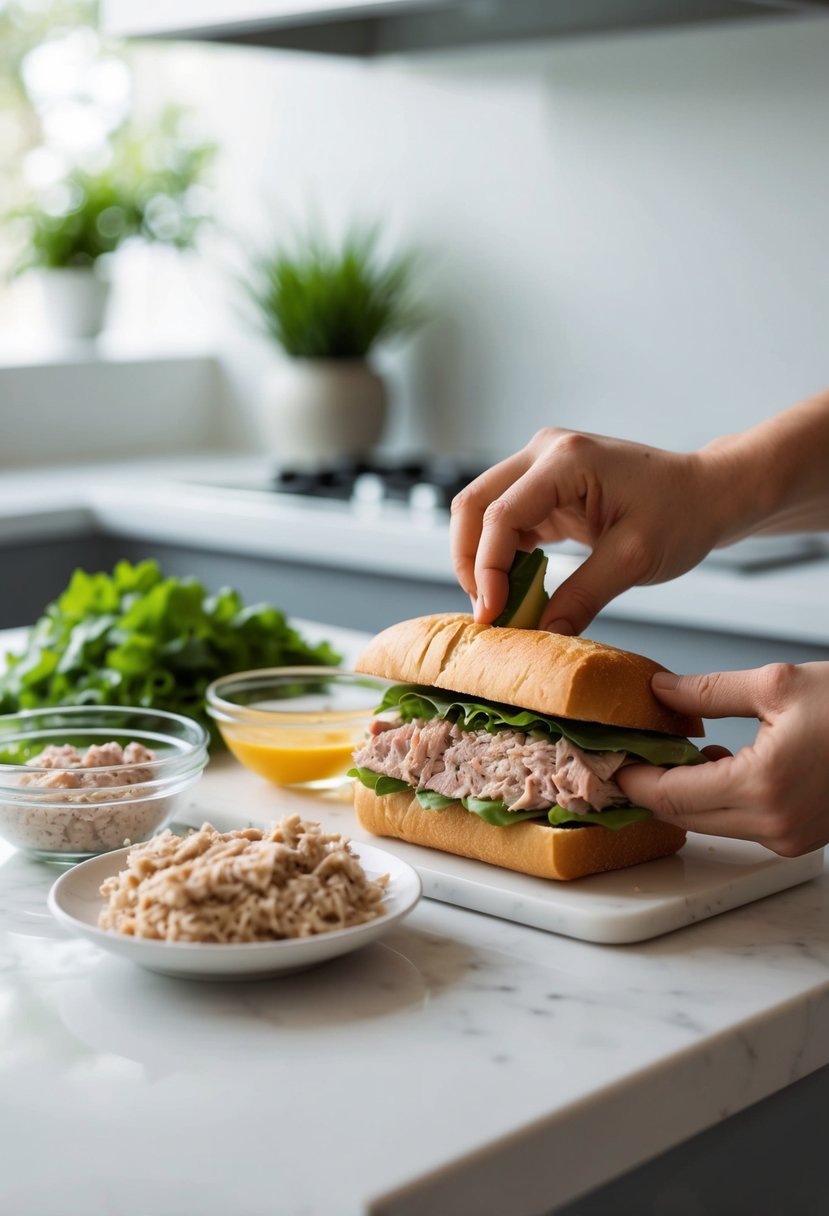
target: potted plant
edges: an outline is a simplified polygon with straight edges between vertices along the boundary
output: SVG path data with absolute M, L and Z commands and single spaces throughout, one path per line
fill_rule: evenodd
M 263 330 L 288 358 L 272 366 L 263 384 L 263 426 L 267 444 L 283 466 L 317 467 L 367 455 L 381 439 L 388 407 L 387 386 L 369 358 L 379 344 L 409 332 L 421 321 L 421 311 L 411 296 L 415 259 L 411 252 L 383 259 L 378 251 L 379 234 L 377 227 L 353 228 L 337 247 L 315 234 L 301 236 L 290 249 L 281 246 L 254 256 L 243 284 Z
M 178 134 L 179 112 L 171 111 L 164 115 L 157 130 L 143 137 L 122 131 L 112 144 L 110 164 L 95 173 L 76 166 L 44 193 L 33 197 L 6 217 L 18 226 L 20 251 L 12 273 L 35 272 L 39 275 L 47 320 L 54 333 L 66 339 L 94 338 L 102 328 L 109 292 L 108 260 L 126 240 L 136 238 L 188 249 L 206 217 L 202 194 L 195 188 L 214 151 L 211 144 L 189 142 Z

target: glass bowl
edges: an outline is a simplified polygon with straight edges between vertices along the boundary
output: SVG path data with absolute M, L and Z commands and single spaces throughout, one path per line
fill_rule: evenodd
M 340 669 L 316 667 L 282 667 L 238 673 L 220 678 L 207 688 L 207 706 L 231 752 L 244 766 L 277 785 L 328 790 L 346 782 L 354 749 L 363 741 L 375 710 L 389 684 L 378 678 Z
M 181 715 L 147 709 L 111 706 L 75 706 L 62 708 L 30 710 L 0 717 L 0 836 L 20 850 L 43 860 L 71 863 L 148 839 L 169 821 L 182 795 L 198 780 L 207 762 L 208 733 L 201 725 Z M 48 747 L 72 746 L 82 758 L 93 744 L 100 747 L 114 742 L 125 748 L 131 743 L 139 744 L 154 754 L 152 759 L 96 765 L 79 764 L 76 759 L 34 763 Z

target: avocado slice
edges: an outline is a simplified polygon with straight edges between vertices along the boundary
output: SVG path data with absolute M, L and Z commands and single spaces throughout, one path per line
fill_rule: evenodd
M 493 626 L 536 629 L 549 598 L 544 588 L 548 558 L 540 548 L 530 553 L 519 550 L 516 554 L 509 572 L 509 592 L 506 606 L 493 623 Z

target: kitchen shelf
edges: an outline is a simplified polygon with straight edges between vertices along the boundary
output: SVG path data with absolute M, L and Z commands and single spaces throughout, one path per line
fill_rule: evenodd
M 781 17 L 829 12 L 829 0 L 366 0 L 351 4 L 336 0 L 146 0 L 139 6 L 132 0 L 103 0 L 102 17 L 105 30 L 116 36 L 217 42 L 362 57 L 500 43 L 756 18 Z

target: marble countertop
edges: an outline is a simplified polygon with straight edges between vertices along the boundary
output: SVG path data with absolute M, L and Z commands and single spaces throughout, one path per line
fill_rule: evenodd
M 409 578 L 454 583 L 446 515 L 441 512 L 413 512 L 393 504 L 378 506 L 299 500 L 293 496 L 266 494 L 254 487 L 265 479 L 266 466 L 254 457 L 201 457 L 5 472 L 0 485 L 0 544 L 13 544 L 98 530 L 133 538 L 249 554 Z M 666 585 L 630 589 L 604 609 L 609 617 L 825 645 L 829 644 L 829 556 L 816 560 L 748 573 L 709 563 Z M 582 558 L 571 553 L 552 551 L 549 580 L 551 586 L 569 576 Z
M 65 934 L 49 916 L 44 898 L 57 872 L 0 844 L 0 1210 L 18 1216 L 54 1216 L 58 1194 L 61 1216 L 228 1216 L 470 1216 L 535 1216 L 596 1186 L 829 1062 L 829 880 L 825 875 L 789 891 L 638 946 L 593 946 L 427 900 L 380 942 L 314 971 L 252 984 L 191 983 L 146 973 Z M 291 811 L 337 817 L 347 831 L 351 809 L 343 799 L 275 790 L 225 760 L 213 765 L 196 791 L 190 816 L 211 815 L 219 827 Z M 360 636 L 325 629 L 348 652 Z

